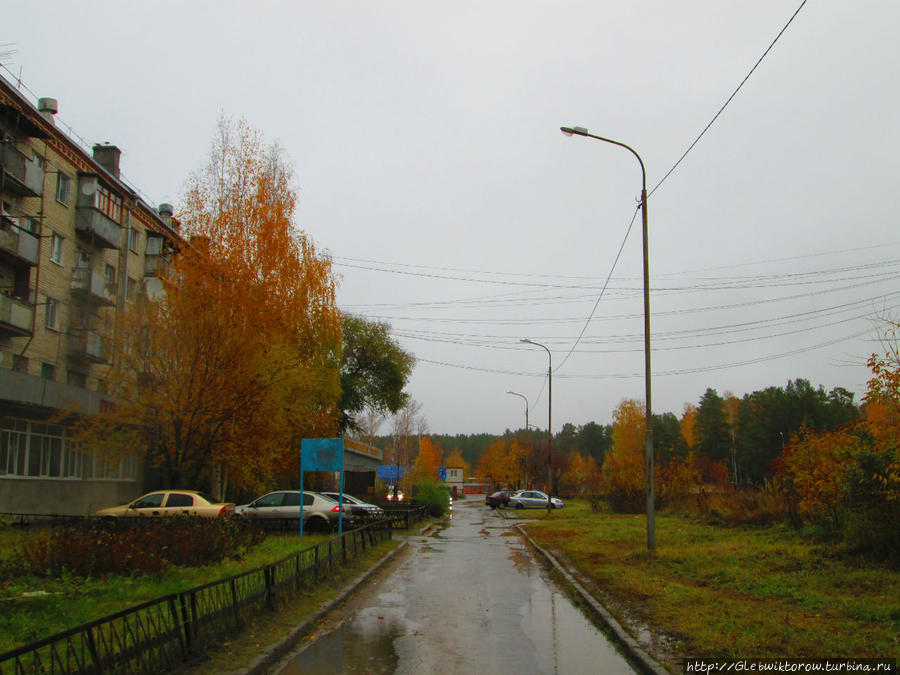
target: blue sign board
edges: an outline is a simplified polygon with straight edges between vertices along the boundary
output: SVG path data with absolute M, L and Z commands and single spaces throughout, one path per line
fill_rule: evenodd
M 328 471 L 333 472 L 342 470 L 343 450 L 343 438 L 321 438 L 319 439 L 303 439 L 301 443 L 301 471 Z
M 438 472 L 439 480 L 446 481 L 447 477 L 447 472 L 446 467 L 442 466 L 440 466 Z
M 400 482 L 399 481 L 407 471 L 407 467 L 395 465 L 380 465 L 377 469 L 377 474 L 380 480 L 392 483 Z
M 340 472 L 339 485 L 339 500 L 340 508 L 338 524 L 338 535 L 342 535 L 343 511 L 343 466 L 344 444 L 342 438 L 322 438 L 318 439 L 301 439 L 301 460 L 300 483 L 302 496 L 303 472 L 313 471 Z M 303 500 L 301 495 L 300 516 L 300 536 L 303 537 Z

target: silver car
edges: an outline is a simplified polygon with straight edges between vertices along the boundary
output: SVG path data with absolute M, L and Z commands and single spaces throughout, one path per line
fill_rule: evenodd
M 304 530 L 330 532 L 336 529 L 340 513 L 340 505 L 332 499 L 319 493 L 308 491 L 291 490 L 271 492 L 249 503 L 235 507 L 235 514 L 242 517 L 274 523 L 290 528 L 293 521 L 299 529 L 301 494 L 303 501 Z M 344 519 L 348 518 L 348 509 L 344 507 Z
M 348 507 L 355 519 L 377 519 L 384 517 L 384 512 L 382 508 L 378 506 L 364 501 L 351 495 L 345 493 L 343 496 L 343 503 L 347 509 Z M 339 502 L 340 493 L 336 492 L 322 492 L 322 494 Z
M 548 503 L 548 495 L 543 492 L 535 490 L 521 490 L 514 493 L 510 496 L 508 506 L 520 509 L 525 508 L 546 508 Z M 564 504 L 559 498 L 553 498 L 549 501 L 554 509 L 563 508 Z

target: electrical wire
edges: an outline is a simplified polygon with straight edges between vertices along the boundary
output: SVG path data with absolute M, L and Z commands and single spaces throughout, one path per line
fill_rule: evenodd
M 803 0 L 791 17 L 759 59 L 757 61 L 738 86 L 696 138 L 682 155 L 662 178 L 648 193 L 648 197 L 654 193 L 665 182 L 697 144 L 726 108 L 755 71 L 787 29 L 807 2 Z

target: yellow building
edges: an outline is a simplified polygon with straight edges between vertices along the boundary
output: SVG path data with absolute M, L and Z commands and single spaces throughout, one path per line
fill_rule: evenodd
M 142 297 L 160 292 L 159 273 L 169 259 L 178 234 L 170 205 L 152 208 L 119 175 L 120 150 L 113 145 L 96 145 L 89 152 L 54 123 L 58 102 L 44 97 L 34 105 L 17 89 L 0 76 L 0 308 L 0 513 L 86 515 L 101 507 L 126 501 L 140 492 L 142 468 L 138 457 L 112 462 L 72 446 L 66 426 L 58 421 L 61 410 L 90 415 L 105 404 L 103 380 L 106 357 L 104 337 L 115 316 Z

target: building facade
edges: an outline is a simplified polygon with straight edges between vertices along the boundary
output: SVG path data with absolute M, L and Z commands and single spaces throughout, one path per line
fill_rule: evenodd
M 122 503 L 141 493 L 142 469 L 140 457 L 111 461 L 73 444 L 64 414 L 90 415 L 106 404 L 103 381 L 107 361 L 106 340 L 115 317 L 136 302 L 161 292 L 160 274 L 170 259 L 178 234 L 170 206 L 150 207 L 119 175 L 120 150 L 113 145 L 96 145 L 89 152 L 54 123 L 57 101 L 41 98 L 36 105 L 0 76 L 0 352 L 0 513 L 87 515 L 102 507 Z

